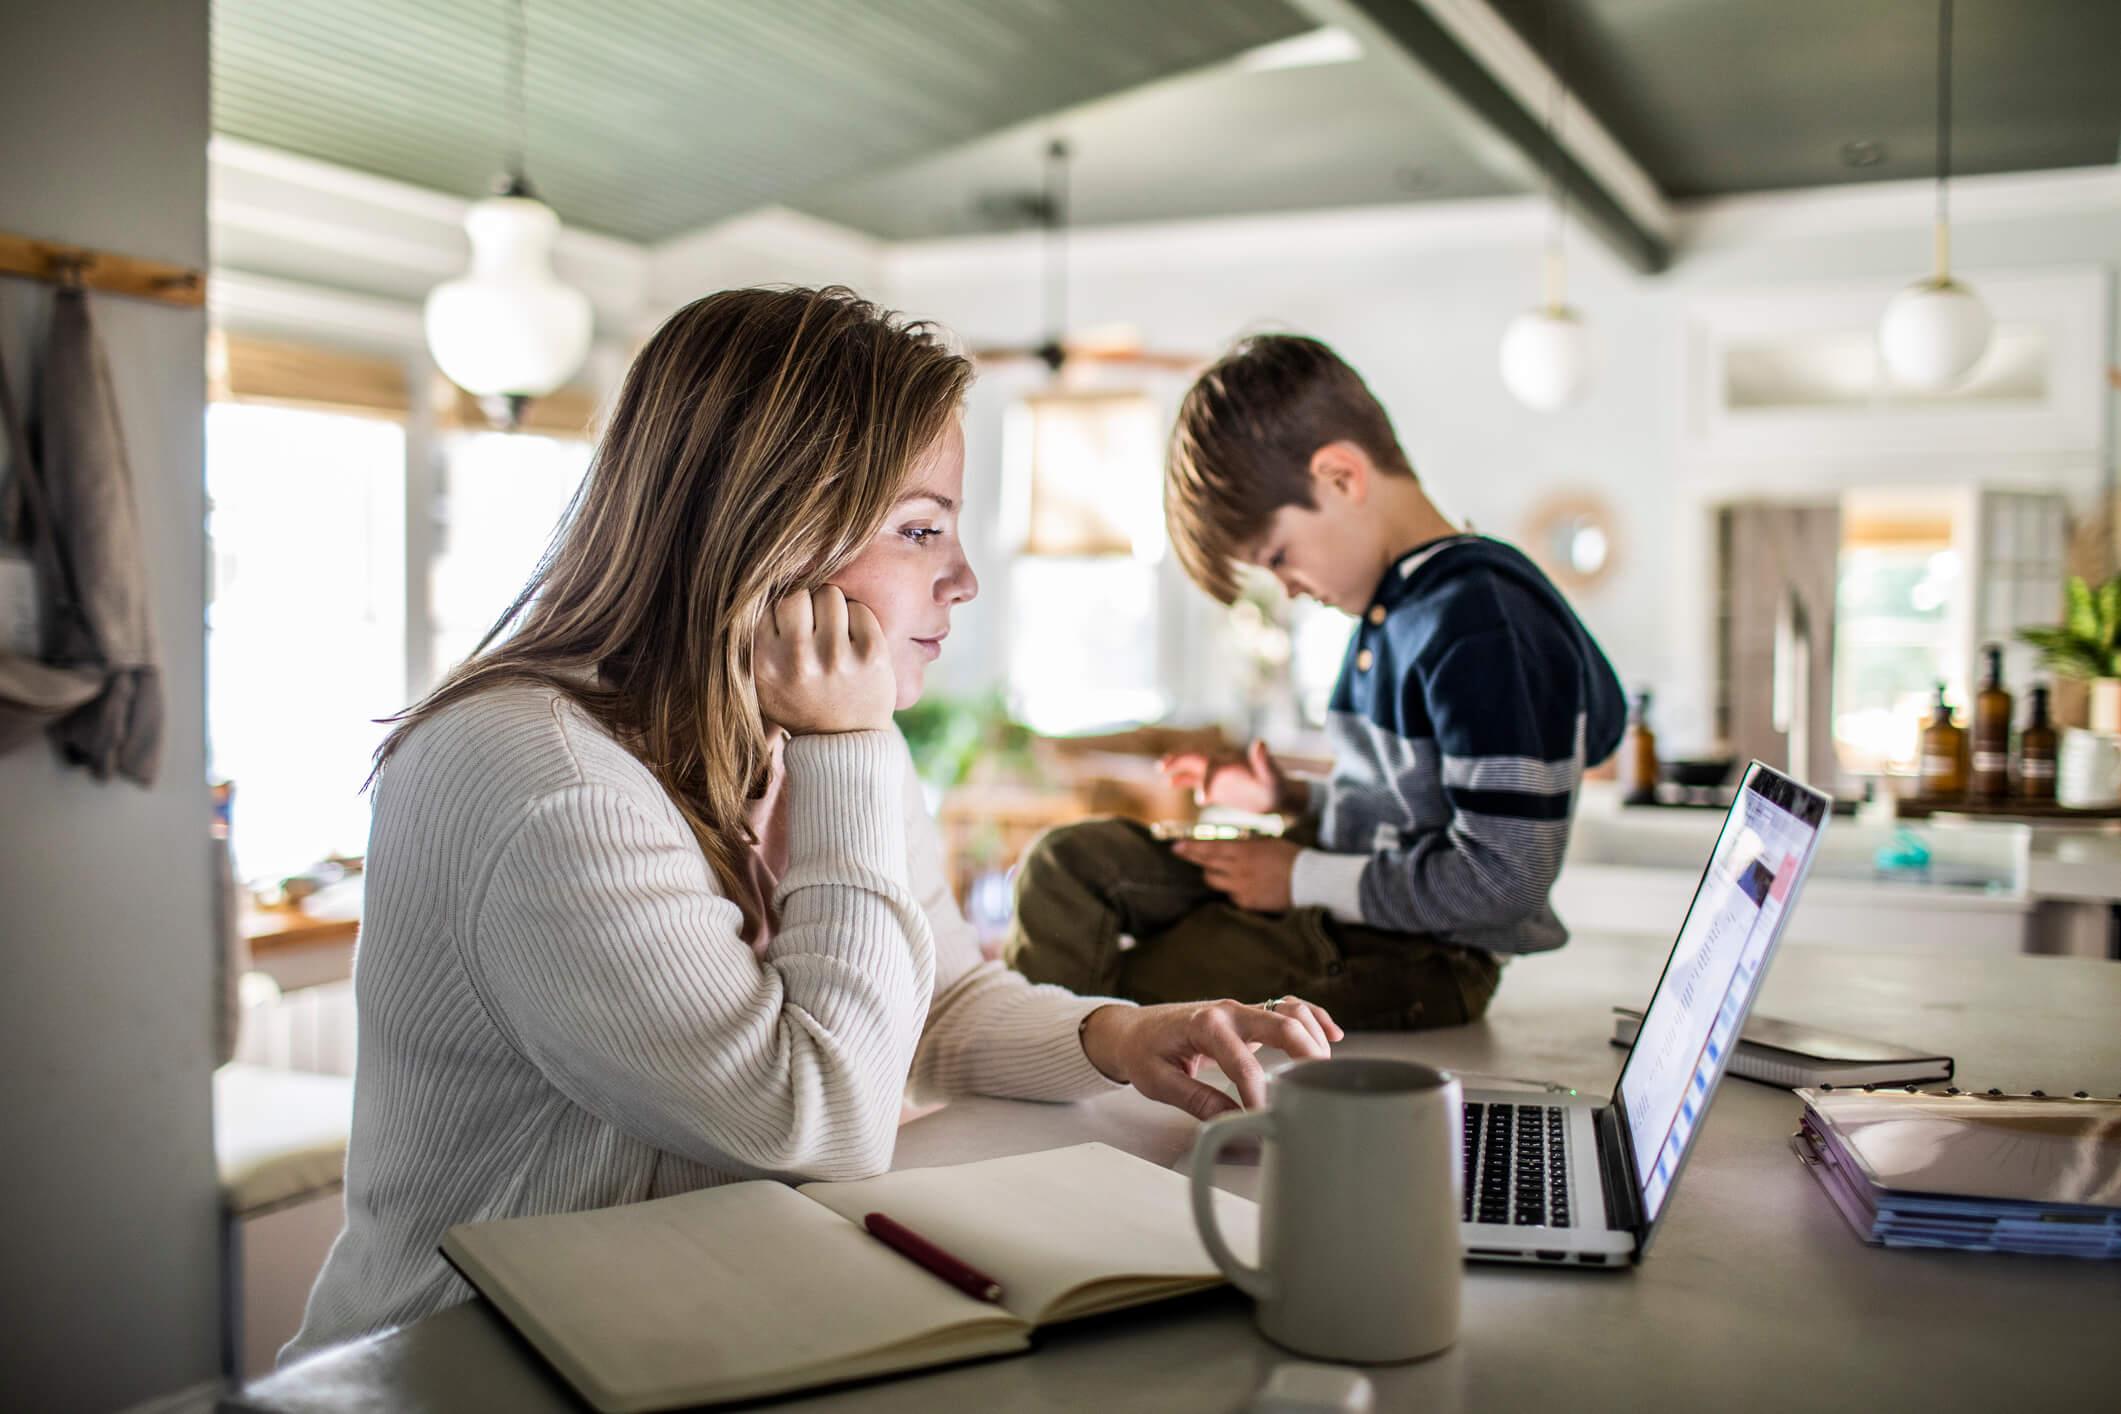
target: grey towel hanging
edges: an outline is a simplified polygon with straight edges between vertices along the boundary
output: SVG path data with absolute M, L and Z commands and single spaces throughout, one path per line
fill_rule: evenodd
M 0 702 L 14 707 L 14 722 L 0 721 L 0 736 L 22 731 L 22 714 L 50 710 L 74 690 L 63 679 L 90 678 L 99 688 L 55 720 L 48 733 L 68 761 L 85 766 L 100 780 L 119 773 L 144 785 L 153 783 L 159 764 L 163 718 L 162 692 L 136 506 L 113 391 L 82 290 L 68 286 L 56 294 L 34 439 L 24 446 L 10 397 L 8 410 L 19 494 L 26 501 L 44 605 L 41 664 L 8 658 L 0 684 Z M 18 690 L 20 704 L 6 702 Z
M 4 368 L 0 363 L 0 419 L 12 472 L 0 502 L 0 544 L 27 548 L 42 605 L 40 640 L 48 642 L 51 605 L 68 595 L 66 573 L 43 487 Z M 37 659 L 0 652 L 0 754 L 33 739 L 42 729 L 89 702 L 101 691 L 105 675 L 90 667 L 59 668 Z

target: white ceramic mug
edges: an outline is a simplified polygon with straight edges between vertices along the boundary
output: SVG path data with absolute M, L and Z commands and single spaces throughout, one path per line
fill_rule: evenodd
M 1460 1231 L 1462 1092 L 1456 1077 L 1415 1062 L 1366 1058 L 1335 1058 L 1295 1063 L 1272 1074 L 1266 1109 L 1222 1116 L 1202 1128 L 1192 1154 L 1191 1181 L 1195 1220 L 1209 1253 L 1233 1283 L 1256 1299 L 1258 1327 L 1270 1340 L 1299 1353 L 1333 1361 L 1388 1362 L 1420 1358 L 1448 1348 L 1459 1334 L 1463 1258 Z M 1259 1267 L 1246 1266 L 1234 1256 L 1216 1225 L 1210 1192 L 1219 1152 L 1239 1138 L 1264 1140 L 1259 1198 Z
M 2068 807 L 2087 808 L 2107 807 L 2121 801 L 2121 734 L 2066 727 L 2062 733 L 2058 756 L 2056 790 L 2058 804 Z

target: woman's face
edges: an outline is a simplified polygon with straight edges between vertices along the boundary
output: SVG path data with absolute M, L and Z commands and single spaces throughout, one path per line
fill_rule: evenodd
M 958 533 L 963 493 L 964 441 L 959 420 L 952 418 L 943 433 L 912 467 L 905 491 L 870 544 L 831 580 L 849 599 L 869 607 L 880 625 L 897 682 L 896 708 L 909 707 L 921 697 L 925 667 L 940 654 L 954 607 L 975 597 L 979 585 L 966 559 Z

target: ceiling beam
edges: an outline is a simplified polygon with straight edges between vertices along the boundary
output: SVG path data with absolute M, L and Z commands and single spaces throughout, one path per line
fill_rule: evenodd
M 1631 154 L 1568 92 L 1561 97 L 1558 143 L 1548 132 L 1547 113 L 1554 100 L 1555 73 L 1484 0 L 1291 0 L 1316 19 L 1351 30 L 1367 47 L 1399 52 L 1450 93 L 1479 121 L 1507 141 L 1536 174 L 1552 174 L 1567 198 L 1570 211 L 1626 263 L 1644 273 L 1660 272 L 1671 263 L 1674 217 L 1660 190 Z

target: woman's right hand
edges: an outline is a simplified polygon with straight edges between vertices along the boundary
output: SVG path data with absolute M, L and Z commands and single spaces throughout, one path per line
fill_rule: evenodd
M 761 717 L 795 736 L 890 728 L 896 697 L 896 681 L 876 618 L 864 604 L 848 601 L 839 588 L 828 584 L 812 593 L 797 592 L 776 602 L 755 633 L 753 648 L 754 679 Z
M 1222 806 L 1255 814 L 1297 813 L 1294 785 L 1276 764 L 1263 741 L 1254 740 L 1242 755 L 1211 755 L 1200 752 L 1175 753 L 1158 762 L 1167 782 L 1174 787 L 1194 789 L 1199 803 Z

